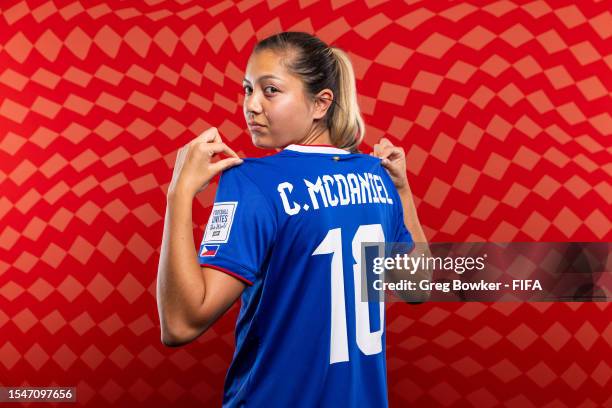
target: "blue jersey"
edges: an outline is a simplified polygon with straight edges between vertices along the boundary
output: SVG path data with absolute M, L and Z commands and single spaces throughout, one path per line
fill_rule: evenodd
M 257 159 L 245 159 L 243 164 L 225 171 L 220 179 L 213 208 L 199 250 L 200 264 L 232 275 L 247 285 L 241 297 L 241 306 L 236 326 L 236 349 L 226 377 L 223 402 L 223 407 L 387 407 L 384 302 L 363 302 L 361 296 L 361 242 L 413 242 L 404 224 L 402 207 L 397 191 L 378 158 L 363 154 L 351 154 L 335 147 L 291 145 L 274 155 Z

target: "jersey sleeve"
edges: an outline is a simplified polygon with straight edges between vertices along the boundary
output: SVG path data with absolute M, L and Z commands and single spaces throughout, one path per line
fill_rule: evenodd
M 276 231 L 276 220 L 273 214 L 270 204 L 257 187 L 239 168 L 233 168 L 224 172 L 220 179 L 216 193 L 215 200 L 208 222 L 204 230 L 198 253 L 200 266 L 212 268 L 231 275 L 251 286 L 261 276 L 262 268 L 274 239 Z

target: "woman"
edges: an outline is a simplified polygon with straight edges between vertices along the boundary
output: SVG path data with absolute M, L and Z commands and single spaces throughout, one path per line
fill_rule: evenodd
M 241 296 L 241 307 L 236 327 L 236 350 L 226 378 L 223 402 L 225 406 L 281 407 L 348 406 L 380 407 L 387 405 L 383 301 L 376 307 L 361 301 L 361 242 L 413 242 L 405 224 L 410 226 L 418 242 L 426 242 L 417 218 L 406 176 L 404 151 L 383 138 L 371 155 L 355 153 L 365 131 L 357 103 L 354 74 L 347 54 L 306 33 L 285 32 L 258 42 L 246 67 L 244 113 L 255 146 L 282 149 L 272 157 L 241 160 L 223 141 L 215 128 L 209 129 L 179 150 L 168 196 L 157 289 L 163 343 L 171 347 L 187 343 L 198 337 Z M 223 170 L 215 201 L 198 253 L 194 252 L 191 211 L 193 197 L 206 186 L 212 177 Z M 212 164 L 211 158 L 221 152 L 229 157 Z

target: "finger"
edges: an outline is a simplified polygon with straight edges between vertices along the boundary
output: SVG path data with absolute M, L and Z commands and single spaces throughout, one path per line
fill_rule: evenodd
M 382 148 L 379 144 L 375 144 L 373 147 L 373 150 L 372 155 L 376 157 L 380 157 L 380 155 Z
M 383 147 L 388 146 L 393 146 L 392 142 L 388 139 L 384 137 L 382 137 L 379 142 Z
M 395 176 L 397 171 L 396 169 L 388 159 L 383 159 L 382 161 L 381 159 L 381 164 L 385 169 L 390 175 Z
M 199 139 L 207 143 L 215 142 L 218 143 L 222 143 L 221 137 L 216 127 L 211 127 L 202 133 L 197 139 Z
M 403 159 L 404 155 L 404 150 L 400 147 L 395 147 L 395 146 L 391 148 L 390 154 L 386 157 L 391 161 L 394 161 L 399 159 Z
M 381 161 L 381 165 L 391 174 L 396 175 L 398 172 L 397 166 L 394 165 L 391 160 L 387 159 L 382 159 Z
M 387 146 L 389 145 L 382 147 L 381 149 L 378 157 L 382 159 L 388 159 L 392 155 L 395 148 L 392 146 Z
M 235 158 L 240 159 L 240 158 L 236 152 L 227 145 L 224 143 L 219 143 L 219 151 L 215 150 L 215 153 L 223 153 L 231 157 Z
M 219 153 L 223 153 L 231 157 L 238 158 L 239 160 L 239 157 L 236 152 L 233 151 L 230 147 L 223 143 L 217 143 L 211 142 L 213 143 L 206 143 L 205 147 L 211 156 L 215 156 L 214 155 Z
M 184 147 L 183 147 L 178 150 L 177 155 L 175 160 L 175 164 L 181 164 L 184 159 L 185 154 L 186 156 L 187 149 Z
M 209 168 L 214 174 L 216 174 L 225 170 L 231 167 L 233 167 L 242 163 L 243 163 L 243 159 L 236 158 L 230 157 L 232 158 L 228 158 L 221 160 L 220 160 L 210 165 Z
M 404 152 L 403 148 L 395 146 L 387 146 L 382 149 L 381 155 L 380 158 L 387 158 L 391 161 L 395 161 L 399 159 L 403 159 L 405 155 Z

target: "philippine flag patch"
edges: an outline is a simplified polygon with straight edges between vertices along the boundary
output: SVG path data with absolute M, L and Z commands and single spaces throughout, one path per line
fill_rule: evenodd
M 220 246 L 221 245 L 210 245 L 204 244 L 201 251 L 200 256 L 206 257 L 210 257 L 215 256 Z

